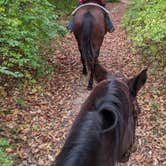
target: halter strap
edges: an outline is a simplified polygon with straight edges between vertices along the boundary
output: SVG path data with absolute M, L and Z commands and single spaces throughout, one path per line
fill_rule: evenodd
M 101 8 L 105 13 L 109 15 L 110 13 L 107 9 L 100 5 L 96 3 L 91 3 L 93 2 L 90 3 L 86 3 L 79 6 L 73 11 L 71 15 L 75 15 L 76 12 L 81 8 L 87 6 L 95 6 Z

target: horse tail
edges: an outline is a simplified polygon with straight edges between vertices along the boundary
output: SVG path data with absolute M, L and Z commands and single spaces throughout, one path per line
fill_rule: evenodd
M 88 66 L 92 64 L 93 64 L 95 56 L 94 51 L 92 44 L 92 38 L 91 40 L 93 25 L 93 17 L 92 15 L 89 11 L 84 15 L 83 22 L 81 36 L 81 46 L 83 57 L 87 63 L 88 65 Z

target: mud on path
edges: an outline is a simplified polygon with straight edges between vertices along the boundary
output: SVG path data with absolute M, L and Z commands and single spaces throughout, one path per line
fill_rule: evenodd
M 55 71 L 51 76 L 51 80 L 43 80 L 44 86 L 44 90 L 39 85 L 33 89 L 28 89 L 26 93 L 23 95 L 17 92 L 14 94 L 7 96 L 1 107 L 5 110 L 12 110 L 12 114 L 2 115 L 0 118 L 3 134 L 0 133 L 2 137 L 7 137 L 12 145 L 13 146 L 6 151 L 12 156 L 15 161 L 14 165 L 21 166 L 49 166 L 62 147 L 73 121 L 79 110 L 81 105 L 85 100 L 90 92 L 86 90 L 87 83 L 87 79 L 81 75 L 81 71 L 82 67 L 80 61 L 80 57 L 74 37 L 72 34 L 67 34 L 65 38 L 62 41 L 54 42 L 51 47 L 55 49 L 54 54 L 49 57 L 51 62 L 55 67 Z M 151 69 L 149 69 L 149 76 L 148 82 L 138 95 L 139 103 L 142 110 L 139 120 L 139 124 L 137 131 L 138 149 L 132 156 L 129 165 L 136 166 L 158 166 L 166 164 L 164 143 L 166 141 L 165 132 L 165 128 L 164 95 L 161 95 L 159 89 L 163 80 L 157 80 L 152 76 L 150 74 Z M 100 62 L 108 69 L 116 73 L 119 72 L 131 77 L 145 67 L 141 60 L 141 55 L 133 55 L 131 51 L 131 43 L 127 39 L 127 35 L 121 24 L 121 20 L 127 5 L 125 0 L 123 2 L 111 4 L 109 7 L 111 12 L 111 16 L 116 30 L 111 34 L 106 34 L 99 58 Z M 24 99 L 23 104 L 15 101 L 19 98 Z

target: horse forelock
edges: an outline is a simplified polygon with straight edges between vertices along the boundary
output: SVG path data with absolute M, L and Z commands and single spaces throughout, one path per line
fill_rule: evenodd
M 104 103 L 106 103 L 113 106 L 116 105 L 118 110 L 122 104 L 123 105 L 125 103 L 129 103 L 129 97 L 128 90 L 129 90 L 127 85 L 125 83 L 121 83 L 121 81 L 117 80 L 117 78 L 116 77 L 112 77 L 112 79 L 106 80 L 101 81 L 95 88 L 93 92 L 92 93 L 92 99 L 94 95 L 96 99 L 95 104 L 96 102 L 95 109 L 99 109 L 99 105 L 100 106 Z

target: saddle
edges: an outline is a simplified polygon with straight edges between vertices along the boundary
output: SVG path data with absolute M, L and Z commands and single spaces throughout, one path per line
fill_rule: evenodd
M 75 9 L 72 13 L 71 15 L 75 15 L 77 11 L 81 8 L 85 7 L 86 6 L 94 6 L 98 7 L 104 11 L 105 13 L 109 15 L 110 13 L 107 9 L 100 5 L 96 3 L 91 3 L 93 2 L 89 3 L 82 4 Z

